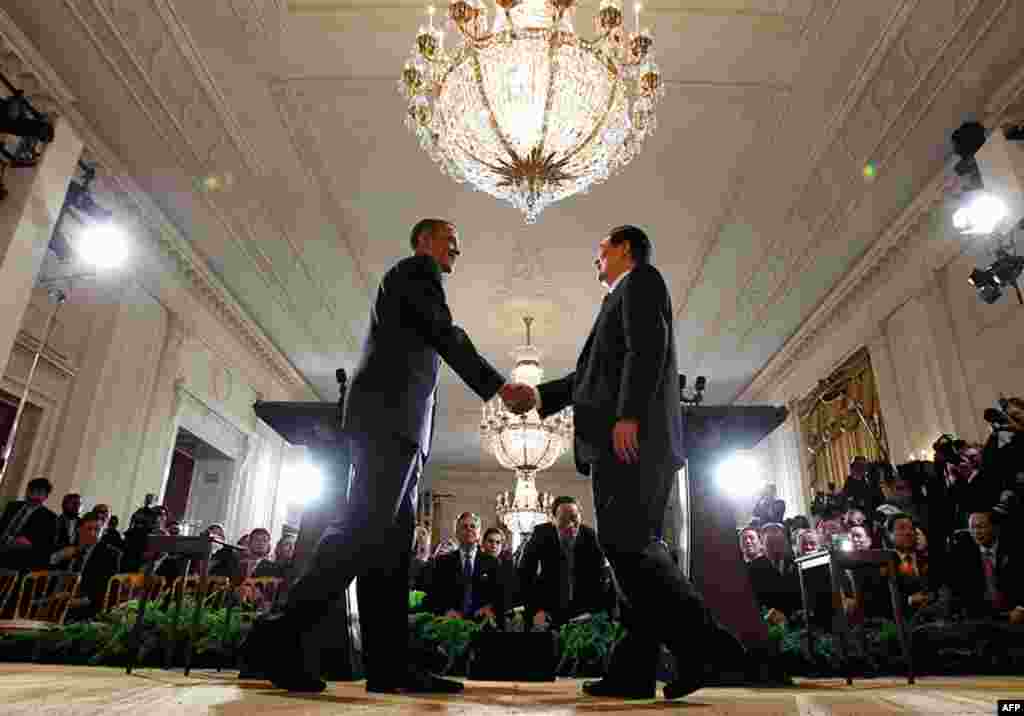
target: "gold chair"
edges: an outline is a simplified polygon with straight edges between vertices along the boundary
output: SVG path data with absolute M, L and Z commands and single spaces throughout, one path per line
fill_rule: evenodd
M 78 593 L 80 578 L 79 573 L 42 570 L 28 572 L 22 580 L 18 598 L 16 604 L 16 617 L 20 619 L 52 623 L 56 625 L 62 625 L 71 601 Z
M 283 587 L 285 579 L 277 577 L 248 577 L 243 580 L 236 591 L 239 597 L 239 601 L 243 603 L 254 603 L 258 611 L 270 610 L 276 602 Z
M 20 573 L 16 570 L 0 569 L 0 618 L 4 618 L 7 613 L 9 603 L 18 585 Z
M 141 599 L 144 592 L 148 592 L 148 598 L 154 600 L 163 592 L 166 580 L 160 576 L 148 576 L 140 573 L 124 573 L 112 575 L 109 580 L 102 608 L 104 612 L 128 601 Z
M 216 609 L 222 607 L 226 593 L 230 590 L 230 581 L 229 577 L 211 576 L 207 578 L 206 591 L 202 598 L 204 607 Z M 171 602 L 177 603 L 180 599 L 187 595 L 196 596 L 200 582 L 200 577 L 196 575 L 176 577 L 171 584 L 169 591 Z

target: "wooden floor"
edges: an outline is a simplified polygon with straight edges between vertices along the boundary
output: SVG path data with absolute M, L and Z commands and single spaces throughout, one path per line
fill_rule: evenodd
M 299 697 L 272 690 L 266 682 L 238 681 L 236 672 L 194 672 L 188 679 L 179 672 L 143 670 L 131 676 L 112 668 L 0 664 L 0 715 L 48 716 L 52 714 L 140 714 L 144 716 L 195 715 L 231 716 L 349 714 L 461 714 L 486 716 L 500 714 L 565 716 L 590 713 L 610 716 L 621 713 L 653 712 L 680 713 L 695 716 L 741 715 L 774 716 L 864 716 L 899 714 L 945 715 L 996 714 L 996 699 L 1024 698 L 1024 677 L 934 677 L 921 679 L 914 687 L 894 678 L 862 680 L 849 687 L 840 679 L 802 680 L 792 689 L 703 689 L 676 703 L 661 700 L 624 703 L 581 696 L 576 679 L 540 684 L 483 682 L 468 682 L 464 695 L 457 697 L 410 697 L 366 695 L 363 683 L 334 683 L 321 695 Z

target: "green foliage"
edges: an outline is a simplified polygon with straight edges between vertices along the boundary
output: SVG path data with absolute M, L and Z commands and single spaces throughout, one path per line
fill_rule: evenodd
M 421 644 L 421 649 L 443 653 L 446 662 L 440 671 L 444 674 L 464 672 L 469 645 L 473 635 L 481 630 L 482 625 L 475 622 L 455 617 L 438 616 L 428 613 L 420 613 L 411 618 L 412 640 Z
M 409 611 L 418 611 L 422 609 L 424 600 L 426 595 L 425 592 L 416 590 L 409 590 Z
M 612 621 L 607 614 L 599 613 L 586 622 L 570 623 L 562 627 L 559 634 L 559 647 L 560 659 L 557 670 L 560 675 L 569 676 L 594 675 L 603 673 L 607 658 L 613 646 L 624 635 L 624 629 L 620 623 Z

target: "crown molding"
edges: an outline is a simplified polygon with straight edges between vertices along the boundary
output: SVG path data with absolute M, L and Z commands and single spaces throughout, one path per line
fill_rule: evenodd
M 927 185 L 901 213 L 850 271 L 831 289 L 823 301 L 802 323 L 794 334 L 754 377 L 752 381 L 736 398 L 736 402 L 757 402 L 767 399 L 772 389 L 791 375 L 798 363 L 818 350 L 836 328 L 870 299 L 886 265 L 896 264 L 907 252 L 909 239 L 920 233 L 931 212 L 945 201 L 946 174 L 944 170 L 936 174 Z M 985 105 L 984 124 L 989 127 L 999 127 L 1007 118 L 1007 112 L 1024 97 L 1024 64 L 994 94 Z
M 106 169 L 104 180 L 114 186 L 120 195 L 119 208 L 140 216 L 139 226 L 148 229 L 145 233 L 162 255 L 171 260 L 178 275 L 185 279 L 190 292 L 269 369 L 270 374 L 290 393 L 305 397 L 317 393 L 266 336 L 257 324 L 249 317 L 216 276 L 211 273 L 174 226 L 143 190 L 130 179 L 129 169 L 102 139 L 76 107 L 74 96 L 56 73 L 4 11 L 0 10 L 0 36 L 39 78 L 41 83 L 55 99 L 63 116 L 83 140 L 90 158 Z
M 75 96 L 53 68 L 42 56 L 29 39 L 14 22 L 3 8 L 0 8 L 0 39 L 2 39 L 2 48 L 12 52 L 21 62 L 24 70 L 30 74 L 52 103 L 59 107 L 72 105 L 77 101 Z

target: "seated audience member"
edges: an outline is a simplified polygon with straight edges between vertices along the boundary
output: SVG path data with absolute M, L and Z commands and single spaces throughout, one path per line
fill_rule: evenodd
M 57 523 L 57 515 L 43 504 L 52 490 L 52 484 L 45 478 L 35 478 L 27 484 L 25 499 L 9 503 L 0 517 L 0 567 L 17 570 L 26 570 L 45 565 L 55 546 Z
M 55 549 L 59 549 L 76 543 L 77 535 L 77 529 L 81 506 L 81 495 L 77 493 L 68 493 L 63 497 L 61 507 L 62 511 L 57 520 L 57 527 L 55 543 Z
M 820 536 L 816 531 L 808 529 L 802 529 L 797 531 L 795 540 L 795 551 L 798 556 L 802 556 L 820 551 L 823 549 Z
M 872 549 L 873 541 L 867 526 L 863 524 L 856 524 L 851 526 L 848 533 L 852 544 L 853 551 L 864 551 Z
M 848 531 L 854 526 L 866 524 L 867 520 L 866 514 L 861 508 L 852 508 L 847 510 L 843 518 L 843 525 L 846 531 Z
M 270 577 L 283 578 L 287 576 L 287 564 L 276 562 L 270 558 L 271 536 L 269 530 L 262 528 L 256 528 L 250 533 L 249 548 L 249 559 L 243 562 L 243 575 L 254 577 Z
M 932 589 L 928 557 L 917 550 L 918 540 L 916 525 L 909 514 L 895 514 L 888 519 L 887 531 L 893 549 L 897 552 L 898 558 L 896 581 L 906 606 L 915 611 L 926 606 L 936 599 L 936 590 Z M 891 607 L 885 611 L 886 618 L 891 618 Z
M 242 569 L 241 562 L 246 552 L 225 544 L 213 552 L 210 559 L 209 572 L 210 576 L 219 576 L 237 579 L 242 576 Z M 224 527 L 219 523 L 210 523 L 202 533 L 221 542 L 226 542 Z M 197 570 L 198 565 L 193 565 L 193 570 Z
M 741 553 L 744 563 L 748 565 L 758 558 L 763 556 L 763 547 L 758 530 L 753 527 L 749 526 L 742 529 L 739 536 L 740 548 Z
M 430 577 L 429 573 L 432 562 L 430 553 L 431 545 L 431 536 L 429 530 L 425 527 L 420 525 L 415 528 L 409 574 L 409 589 L 414 590 L 425 591 L 425 587 L 429 582 Z
M 764 548 L 764 555 L 748 564 L 752 587 L 760 605 L 769 609 L 769 618 L 773 621 L 778 621 L 780 616 L 785 617 L 802 608 L 802 600 L 796 566 L 788 552 L 787 538 L 784 527 L 780 524 L 770 523 L 761 528 L 761 537 Z
M 479 618 L 502 619 L 504 610 L 503 597 L 499 577 L 499 563 L 495 558 L 479 549 L 481 521 L 478 515 L 466 512 L 459 516 L 455 524 L 458 543 L 458 549 L 436 558 L 426 599 L 431 611 L 437 614 L 468 619 Z
M 277 543 L 274 550 L 274 561 L 281 564 L 290 565 L 293 559 L 297 538 L 291 535 L 281 537 Z
M 588 612 L 611 611 L 615 592 L 611 591 L 610 568 L 593 528 L 583 524 L 579 506 L 574 497 L 563 496 L 555 499 L 552 506 L 553 522 L 543 523 L 534 528 L 529 544 L 522 554 L 518 568 L 521 593 L 524 602 L 526 623 L 535 626 L 551 625 L 556 628 L 575 616 Z
M 459 543 L 454 537 L 449 537 L 440 541 L 434 551 L 432 558 L 434 560 L 444 555 L 452 552 L 458 549 Z
M 160 526 L 162 521 L 160 511 L 152 509 L 143 509 L 136 512 L 133 516 L 133 525 L 124 535 L 124 548 L 121 567 L 125 573 L 144 572 L 148 574 L 154 574 L 159 567 L 165 555 L 148 549 L 148 536 L 156 534 L 165 534 Z
M 971 618 L 988 618 L 1024 625 L 1024 554 L 1019 541 L 1003 538 L 991 512 L 974 512 L 969 517 L 970 540 L 962 539 L 956 540 L 951 553 L 950 586 L 955 608 L 962 609 Z
M 116 515 L 109 515 L 109 506 L 102 505 L 98 507 L 106 507 L 108 516 L 102 536 L 101 541 L 123 551 L 124 545 L 124 537 L 118 529 L 119 519 Z
M 77 544 L 64 547 L 54 552 L 50 559 L 51 566 L 57 570 L 75 572 L 81 575 L 78 595 L 69 606 L 67 621 L 79 621 L 89 619 L 96 615 L 102 608 L 109 580 L 113 575 L 119 573 L 122 555 L 119 549 L 99 541 L 101 525 L 100 517 L 91 511 L 78 519 Z
M 504 607 L 507 612 L 521 603 L 519 596 L 519 580 L 517 570 L 511 559 L 505 557 L 505 533 L 499 527 L 490 527 L 484 533 L 481 543 L 481 550 L 499 560 L 499 576 L 504 595 Z
M 181 526 L 179 521 L 173 519 L 168 521 L 165 529 L 168 535 L 173 536 L 180 536 L 181 532 Z

